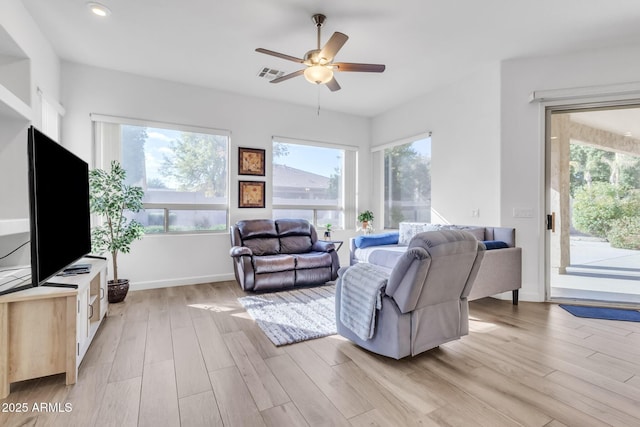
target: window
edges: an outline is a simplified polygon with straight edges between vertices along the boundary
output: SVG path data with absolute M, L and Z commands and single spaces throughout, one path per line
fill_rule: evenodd
M 419 139 L 415 139 L 408 143 L 395 144 L 384 149 L 384 228 L 398 228 L 400 222 L 430 222 L 431 216 L 431 137 L 423 137 Z
M 141 186 L 144 191 L 144 211 L 130 215 L 143 224 L 147 233 L 227 231 L 228 225 L 228 169 L 229 133 L 210 129 L 141 122 L 124 119 L 117 123 L 112 123 L 96 121 L 96 140 L 102 145 L 96 164 L 103 168 L 113 159 L 119 160 L 127 173 L 127 184 Z
M 330 223 L 334 229 L 344 228 L 345 220 L 345 200 L 355 199 L 350 195 L 345 198 L 345 193 L 352 194 L 355 190 L 354 179 L 350 179 L 349 185 L 345 185 L 346 180 L 345 173 L 353 174 L 355 179 L 355 148 L 349 147 L 340 147 L 327 144 L 309 143 L 278 138 L 273 140 L 273 165 L 272 169 L 273 189 L 273 218 L 297 218 L 306 219 L 317 227 L 323 228 Z M 345 166 L 348 164 L 353 165 L 348 172 Z

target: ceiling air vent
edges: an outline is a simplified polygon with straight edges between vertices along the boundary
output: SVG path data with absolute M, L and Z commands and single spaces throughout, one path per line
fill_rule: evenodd
M 263 67 L 258 74 L 258 77 L 264 78 L 268 80 L 272 80 L 281 76 L 284 75 L 284 71 L 282 71 L 266 67 Z

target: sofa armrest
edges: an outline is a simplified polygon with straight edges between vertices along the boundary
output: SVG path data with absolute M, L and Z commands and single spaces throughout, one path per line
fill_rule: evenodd
M 473 285 L 468 297 L 469 301 L 495 295 L 501 293 L 520 289 L 522 285 L 522 251 L 520 247 L 500 249 L 486 251 Z
M 247 247 L 243 246 L 233 246 L 230 250 L 230 256 L 233 257 L 248 256 L 252 256 L 253 254 L 251 249 Z
M 321 240 L 317 240 L 313 245 L 312 247 L 312 251 L 323 252 L 328 252 L 335 251 L 335 244 L 332 242 L 325 241 Z

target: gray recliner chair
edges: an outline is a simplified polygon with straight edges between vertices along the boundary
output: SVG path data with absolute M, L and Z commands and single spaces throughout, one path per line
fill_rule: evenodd
M 398 359 L 411 355 L 415 355 L 468 334 L 468 297 L 484 254 L 485 246 L 468 232 L 443 230 L 419 233 L 410 241 L 409 248 L 391 270 L 370 264 L 358 264 L 340 270 L 336 291 L 336 320 L 338 333 L 362 347 L 375 353 Z M 349 297 L 352 288 L 376 287 L 376 283 L 370 283 L 375 281 L 380 289 L 378 296 L 378 309 L 374 308 L 370 338 L 354 332 L 354 326 L 348 322 L 363 299 L 361 289 L 355 290 L 356 298 Z

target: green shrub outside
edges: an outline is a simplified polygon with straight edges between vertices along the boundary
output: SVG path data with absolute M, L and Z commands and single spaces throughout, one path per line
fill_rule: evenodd
M 573 207 L 573 225 L 580 232 L 607 239 L 615 220 L 637 217 L 640 210 L 640 193 L 636 190 L 632 190 L 624 186 L 615 186 L 609 183 L 601 182 L 594 182 L 589 186 L 585 186 L 576 191 Z
M 614 220 L 611 225 L 611 228 L 607 236 L 611 246 L 616 248 L 640 250 L 640 216 L 635 216 L 631 217 L 627 217 Z

